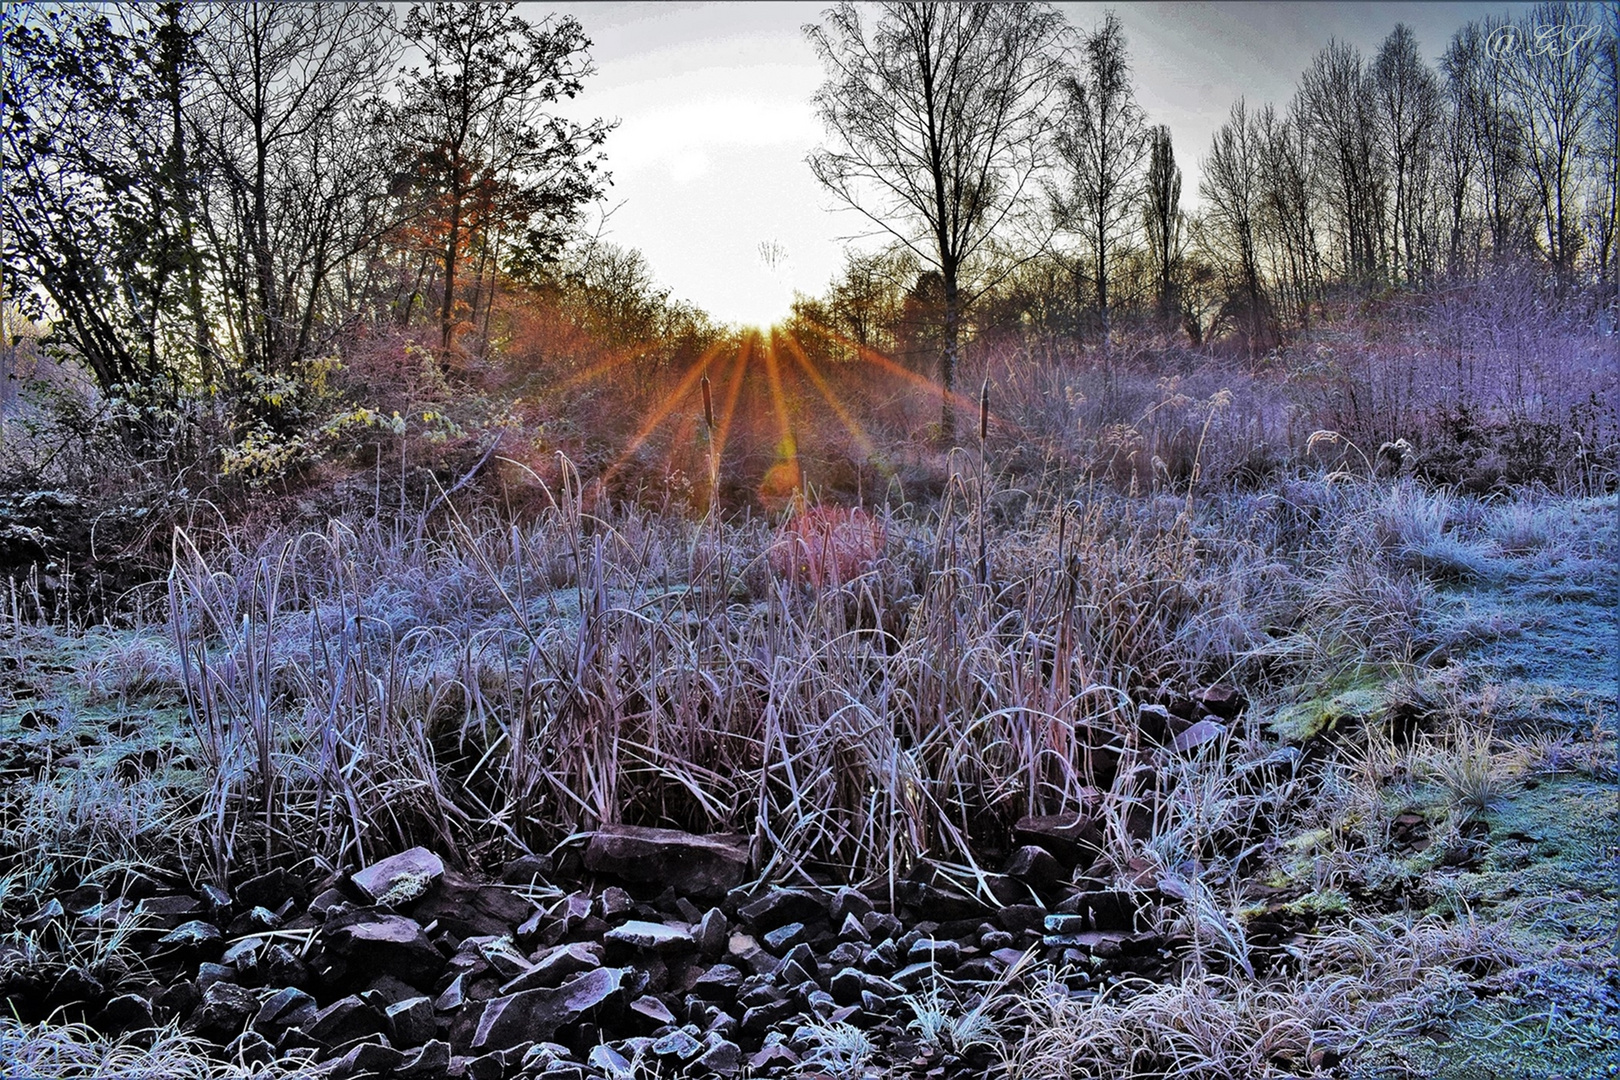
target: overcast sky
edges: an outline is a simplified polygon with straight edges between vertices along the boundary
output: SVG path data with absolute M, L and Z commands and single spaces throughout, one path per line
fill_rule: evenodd
M 818 294 L 838 270 L 845 239 L 869 231 L 858 216 L 835 208 L 803 161 L 824 136 L 808 102 L 824 75 L 801 27 L 819 19 L 826 3 L 603 3 L 523 4 L 527 18 L 562 10 L 580 19 L 598 69 L 568 114 L 619 119 L 605 146 L 611 173 L 609 239 L 642 250 L 663 285 L 724 321 L 766 325 L 786 313 L 793 289 Z M 1335 37 L 1371 54 L 1399 21 L 1413 27 L 1425 56 L 1434 64 L 1457 27 L 1490 14 L 1519 14 L 1528 4 L 1455 2 L 1299 3 L 1165 3 L 1058 3 L 1076 29 L 1091 30 L 1112 7 L 1124 25 L 1137 95 L 1150 123 L 1169 124 L 1189 206 L 1196 198 L 1199 162 L 1236 99 L 1285 106 L 1313 55 Z M 786 256 L 771 267 L 761 256 L 761 244 L 772 244 Z

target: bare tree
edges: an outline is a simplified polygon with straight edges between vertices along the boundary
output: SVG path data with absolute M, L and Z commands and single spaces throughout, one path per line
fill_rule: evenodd
M 1271 308 L 1260 271 L 1257 228 L 1263 205 L 1262 167 L 1263 127 L 1249 112 L 1242 98 L 1232 108 L 1230 116 L 1214 136 L 1209 156 L 1204 161 L 1200 192 L 1206 208 L 1206 220 L 1229 259 L 1233 280 L 1227 303 L 1227 314 L 1236 317 L 1251 353 L 1268 348 L 1275 336 Z
M 1185 216 L 1181 208 L 1182 172 L 1176 164 L 1169 127 L 1159 124 L 1149 132 L 1150 154 L 1142 203 L 1142 218 L 1148 241 L 1148 253 L 1152 269 L 1158 311 L 1161 319 L 1173 316 L 1180 309 L 1176 293 L 1176 275 L 1185 243 Z
M 1411 284 L 1423 277 L 1428 259 L 1419 237 L 1440 116 L 1440 94 L 1438 80 L 1422 59 L 1412 28 L 1401 22 L 1385 40 L 1371 68 L 1380 139 L 1394 185 L 1394 201 L 1388 248 L 1394 274 Z
M 1091 275 L 1105 349 L 1110 337 L 1110 260 L 1135 226 L 1135 212 L 1141 197 L 1143 164 L 1149 153 L 1149 133 L 1132 89 L 1123 27 L 1116 15 L 1109 11 L 1100 29 L 1085 37 L 1080 72 L 1065 81 L 1067 106 L 1057 132 L 1056 149 L 1068 172 L 1061 187 L 1054 192 L 1058 221 L 1078 235 L 1093 270 Z
M 1578 229 L 1576 186 L 1582 144 L 1596 109 L 1597 89 L 1601 79 L 1596 38 L 1586 7 L 1565 3 L 1541 3 L 1524 15 L 1519 24 L 1521 47 L 1513 50 L 1508 70 L 1523 123 L 1529 169 L 1539 200 L 1540 219 L 1538 242 L 1562 282 L 1570 276 L 1583 239 Z
M 1058 52 L 1066 33 L 1062 18 L 1044 4 L 956 3 L 885 3 L 880 18 L 869 28 L 855 5 L 844 1 L 827 12 L 824 23 L 804 27 L 829 76 L 813 100 L 830 142 L 807 158 L 815 177 L 842 202 L 866 216 L 940 274 L 943 293 L 943 342 L 940 357 L 943 436 L 954 433 L 954 391 L 963 308 L 972 298 L 962 286 L 994 236 L 1025 209 L 1049 127 L 1049 107 L 1061 70 Z
M 458 273 L 469 250 L 486 250 L 499 232 L 508 231 L 539 260 L 560 252 L 567 228 L 577 221 L 582 207 L 599 196 L 606 181 L 597 150 L 613 125 L 598 119 L 584 125 L 557 117 L 549 109 L 559 98 L 576 96 L 594 69 L 586 51 L 590 43 L 573 17 L 548 17 L 536 25 L 513 13 L 515 3 L 467 4 L 431 2 L 412 5 L 404 21 L 405 38 L 423 52 L 426 65 L 407 74 L 397 115 L 404 185 L 417 196 L 416 233 L 438 264 L 440 347 L 448 354 L 456 332 Z
M 201 219 L 220 279 L 225 318 L 243 366 L 262 375 L 288 373 L 317 350 L 323 302 L 329 300 L 328 280 L 342 263 L 368 246 L 382 230 L 374 199 L 387 181 L 379 154 L 354 155 L 367 141 L 368 106 L 380 96 L 398 52 L 392 15 L 383 7 L 356 4 L 246 2 L 226 4 L 213 11 L 200 42 L 201 80 L 189 118 L 196 147 L 195 166 L 206 177 Z
M 1314 58 L 1311 67 L 1304 73 L 1296 101 L 1295 115 L 1306 127 L 1334 208 L 1344 277 L 1366 282 L 1379 278 L 1384 266 L 1381 257 L 1385 194 L 1375 136 L 1372 93 L 1358 49 L 1334 40 Z
M 1279 118 L 1269 104 L 1255 116 L 1262 195 L 1257 230 L 1273 253 L 1271 259 L 1283 318 L 1298 326 L 1308 326 L 1310 304 L 1321 287 L 1321 266 L 1316 244 L 1313 212 L 1316 202 L 1311 190 L 1312 175 L 1309 148 L 1299 123 L 1293 117 Z

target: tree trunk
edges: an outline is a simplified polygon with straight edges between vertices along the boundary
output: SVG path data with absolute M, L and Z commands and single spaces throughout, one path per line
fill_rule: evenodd
M 941 441 L 948 444 L 954 437 L 954 387 L 959 355 L 960 299 L 955 263 L 947 263 L 943 274 L 945 299 L 944 340 L 940 371 L 942 390 Z

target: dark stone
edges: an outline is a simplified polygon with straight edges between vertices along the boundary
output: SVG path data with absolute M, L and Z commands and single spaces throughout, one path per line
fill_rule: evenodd
M 220 981 L 209 986 L 187 1024 L 188 1030 L 222 1044 L 229 1042 L 242 1032 L 249 1018 L 257 1012 L 259 1004 L 255 994 L 233 983 Z
M 312 1020 L 301 1028 L 307 1036 L 330 1047 L 382 1034 L 383 1020 L 376 1010 L 369 1007 L 355 994 L 334 1002 L 318 1012 Z
M 896 937 L 903 932 L 903 925 L 897 917 L 887 913 L 871 911 L 862 917 L 861 924 L 871 940 L 881 941 Z
M 852 916 L 859 920 L 875 909 L 871 899 L 859 890 L 843 886 L 835 892 L 829 905 L 829 917 L 835 923 L 842 924 L 847 917 Z
M 611 923 L 626 917 L 632 912 L 635 906 L 634 900 L 627 891 L 617 886 L 610 886 L 602 892 L 598 904 L 598 910 L 602 919 Z
M 702 1044 L 692 1035 L 683 1029 L 677 1028 L 656 1040 L 649 1049 L 657 1057 L 668 1059 L 675 1059 L 682 1062 L 689 1061 L 702 1052 Z
M 760 1036 L 777 1024 L 789 1018 L 794 1013 L 794 1006 L 790 1000 L 773 1003 L 766 1003 L 746 1010 L 740 1021 L 741 1030 L 752 1035 Z
M 973 917 L 986 911 L 983 901 L 921 881 L 902 881 L 897 884 L 897 893 L 914 911 L 920 919 L 931 920 L 940 922 Z
M 603 960 L 604 950 L 600 944 L 592 942 L 560 945 L 534 953 L 531 969 L 499 988 L 502 995 L 544 987 L 554 987 L 571 975 L 600 966 Z
M 318 1004 L 315 999 L 303 991 L 291 986 L 277 991 L 262 1002 L 251 1025 L 252 1029 L 268 1039 L 277 1038 L 281 1031 L 290 1026 L 305 1027 L 314 1021 L 319 1011 Z
M 380 1042 L 363 1042 L 349 1050 L 338 1062 L 331 1066 L 332 1071 L 329 1075 L 343 1077 L 359 1074 L 390 1076 L 395 1074 L 399 1067 L 405 1063 L 407 1055 L 399 1050 Z
M 629 1080 L 635 1073 L 630 1061 L 617 1050 L 605 1044 L 599 1044 L 590 1050 L 586 1064 L 604 1075 L 610 1080 Z
M 657 997 L 650 995 L 642 995 L 629 1004 L 630 1012 L 648 1022 L 655 1028 L 675 1023 L 675 1017 L 666 1004 Z
M 435 922 L 460 938 L 485 935 L 510 935 L 535 912 L 535 905 L 509 888 L 497 885 L 479 885 L 447 869 L 422 899 L 411 907 L 410 915 L 423 925 Z
M 1065 880 L 1068 876 L 1055 856 L 1045 848 L 1034 844 L 1026 844 L 1015 849 L 1005 864 L 1003 873 L 1025 883 L 1036 890 L 1045 890 Z
M 1211 717 L 1207 717 L 1191 725 L 1187 729 L 1175 736 L 1171 743 L 1171 749 L 1177 753 L 1187 753 L 1209 743 L 1216 741 L 1226 734 L 1227 730 L 1224 724 Z
M 425 996 L 418 996 L 389 1005 L 385 1011 L 385 1024 L 389 1031 L 392 1042 L 405 1048 L 424 1044 L 433 1038 L 436 1032 L 435 1014 L 431 1000 Z
M 669 886 L 683 895 L 718 899 L 744 881 L 749 863 L 747 838 L 729 835 L 698 836 L 674 830 L 615 825 L 602 828 L 592 835 L 584 854 L 584 867 L 595 873 L 610 874 L 623 880 Z
M 360 908 L 335 917 L 326 927 L 329 944 L 354 967 L 370 972 L 393 974 L 409 982 L 431 983 L 444 966 L 444 958 L 422 931 L 422 927 L 413 919 L 372 908 Z
M 739 918 L 757 931 L 765 932 L 794 922 L 807 922 L 825 917 L 826 909 L 817 895 L 799 889 L 782 888 L 771 890 L 740 909 Z
M 603 941 L 622 945 L 644 952 L 673 953 L 690 951 L 696 946 L 690 931 L 660 923 L 637 920 L 631 920 L 605 934 Z
M 510 1047 L 525 1039 L 551 1039 L 561 1029 L 613 1010 L 614 1005 L 622 999 L 627 971 L 621 968 L 598 968 L 574 977 L 557 988 L 542 988 L 494 998 L 485 1004 L 471 1041 L 472 1049 L 485 1051 Z
M 301 901 L 307 896 L 304 883 L 283 868 L 276 868 L 243 882 L 235 891 L 236 902 L 245 907 L 261 906 L 271 910 L 279 910 L 288 900 Z
M 723 963 L 714 965 L 697 978 L 693 985 L 694 992 L 709 1000 L 732 1000 L 743 981 L 742 971 L 732 965 Z
M 296 986 L 307 989 L 311 982 L 311 976 L 307 964 L 292 950 L 285 945 L 277 943 L 271 946 L 261 962 L 266 977 L 272 984 Z
M 973 982 L 988 982 L 997 979 L 1006 967 L 993 957 L 974 957 L 962 962 L 953 972 L 953 978 L 960 981 Z
M 913 942 L 907 951 L 906 957 L 909 963 L 924 962 L 934 963 L 942 968 L 949 969 L 954 968 L 961 960 L 961 945 L 952 939 L 939 939 L 923 938 Z
M 97 1002 L 105 995 L 105 987 L 101 981 L 82 967 L 74 966 L 64 971 L 56 980 L 47 999 L 47 1008 L 54 1008 L 66 1005 L 78 1005 Z
M 503 883 L 509 885 L 528 886 L 538 879 L 548 878 L 552 874 L 554 867 L 553 860 L 547 855 L 526 854 L 511 860 L 503 865 L 500 876 Z
M 791 922 L 764 933 L 763 943 L 770 952 L 780 954 L 803 941 L 806 935 L 806 928 L 802 922 Z
M 844 916 L 838 936 L 843 942 L 853 942 L 866 943 L 870 941 L 870 935 L 861 924 L 853 912 L 848 912 Z
M 1089 812 L 1028 816 L 1020 819 L 1014 826 L 1014 838 L 1022 845 L 1034 845 L 1046 850 L 1060 863 L 1066 866 L 1090 866 L 1106 843 L 1101 827 L 1090 813 Z
M 402 907 L 424 896 L 430 888 L 444 873 L 444 865 L 439 856 L 423 847 L 415 847 L 374 863 L 352 875 L 351 882 L 372 904 L 385 902 L 391 907 Z
M 1203 690 L 1199 696 L 1199 701 L 1203 708 L 1218 720 L 1230 722 L 1237 719 L 1248 704 L 1246 697 L 1241 690 L 1228 684 L 1214 684 Z
M 137 994 L 125 994 L 113 998 L 102 1008 L 95 1025 L 101 1030 L 113 1034 L 118 1034 L 152 1028 L 155 1024 L 153 1004 L 144 997 Z
M 225 1050 L 225 1057 L 232 1061 L 239 1061 L 249 1066 L 265 1065 L 276 1058 L 276 1050 L 273 1044 L 256 1031 L 249 1030 L 244 1032 L 229 1044 Z
M 255 906 L 242 913 L 230 922 L 227 931 L 228 936 L 235 938 L 258 933 L 274 931 L 282 928 L 283 920 L 274 912 L 261 906 Z
M 427 1080 L 447 1076 L 452 1056 L 452 1049 L 449 1043 L 435 1038 L 416 1050 L 408 1053 L 393 1074 L 394 1080 Z
M 730 928 L 723 912 L 718 908 L 711 908 L 701 918 L 694 935 L 697 946 L 705 956 L 714 957 L 721 955 L 725 950 Z
M 996 913 L 996 922 L 1005 930 L 1013 934 L 1042 929 L 1045 912 L 1034 904 L 1023 904 L 1005 907 Z
M 159 993 L 154 1002 L 155 1008 L 172 1019 L 184 1019 L 192 1015 L 199 1005 L 202 997 L 202 992 L 193 981 L 181 981 L 172 984 Z
M 144 899 L 135 906 L 134 915 L 135 925 L 140 928 L 169 931 L 204 914 L 204 905 L 194 897 L 181 895 L 171 895 Z M 46 912 L 44 908 L 40 913 L 18 924 L 21 929 L 33 929 L 31 924 Z M 61 911 L 60 904 L 53 900 L 47 906 L 56 905 L 57 913 Z
M 852 941 L 847 941 L 839 944 L 826 958 L 827 963 L 835 968 L 850 966 L 860 963 L 866 953 L 866 949 L 860 944 Z

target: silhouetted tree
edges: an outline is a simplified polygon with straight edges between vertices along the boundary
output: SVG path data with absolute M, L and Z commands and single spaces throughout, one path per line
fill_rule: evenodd
M 1176 275 L 1184 244 L 1185 217 L 1180 207 L 1182 174 L 1175 161 L 1170 131 L 1166 125 L 1158 125 L 1150 131 L 1150 159 L 1145 182 L 1142 206 L 1142 218 L 1148 242 L 1148 252 L 1153 275 L 1157 309 L 1162 320 L 1180 310 L 1176 292 Z
M 560 99 L 576 97 L 593 68 L 586 52 L 590 43 L 573 17 L 549 17 L 536 25 L 513 13 L 515 3 L 432 3 L 412 5 L 404 20 L 404 38 L 422 52 L 426 64 L 407 73 L 398 110 L 402 180 L 416 198 L 416 237 L 437 262 L 441 347 L 447 354 L 454 343 L 459 268 L 468 252 L 506 233 L 539 257 L 558 251 L 585 205 L 600 195 L 607 180 L 597 150 L 613 125 L 599 119 L 583 125 L 556 116 L 548 108 Z
M 1085 37 L 1080 71 L 1065 81 L 1066 107 L 1055 143 L 1066 173 L 1055 192 L 1055 208 L 1060 222 L 1079 236 L 1092 270 L 1091 278 L 1105 348 L 1110 335 L 1110 261 L 1134 228 L 1142 187 L 1142 168 L 1149 149 L 1148 129 L 1131 85 L 1123 26 L 1116 15 L 1109 11 L 1101 28 Z
M 942 432 L 948 439 L 954 431 L 953 395 L 957 368 L 966 276 L 993 237 L 1027 207 L 1030 184 L 1041 164 L 1050 119 L 1048 106 L 1061 71 L 1056 51 L 1065 31 L 1061 17 L 1043 4 L 959 3 L 885 3 L 879 20 L 868 28 L 854 4 L 843 2 L 828 11 L 825 23 L 804 28 L 829 76 L 813 100 L 831 142 L 807 159 L 816 178 L 840 199 L 892 236 L 940 274 L 944 323 L 939 368 L 942 391 Z

